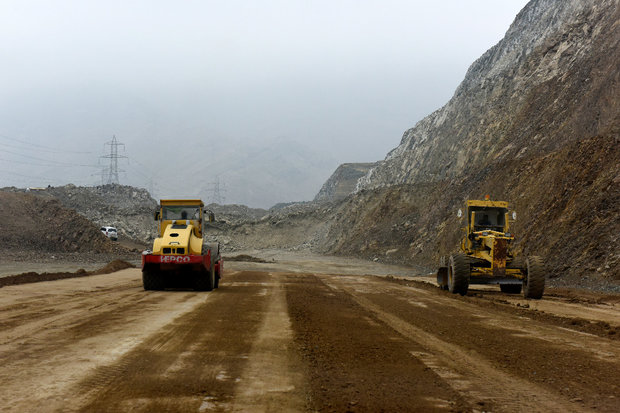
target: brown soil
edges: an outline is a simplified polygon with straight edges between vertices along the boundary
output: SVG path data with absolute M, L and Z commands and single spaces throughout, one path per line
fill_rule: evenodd
M 500 292 L 497 286 L 471 286 L 467 296 L 462 297 L 458 295 L 452 296 L 453 299 L 468 302 L 475 301 L 479 306 L 512 314 L 517 314 L 578 331 L 596 335 L 614 340 L 620 340 L 620 312 L 616 318 L 616 313 L 620 311 L 620 294 L 616 293 L 608 294 L 584 290 L 552 288 L 547 289 L 542 300 L 526 300 L 519 294 L 508 294 Z M 399 284 L 429 291 L 434 291 L 438 289 L 433 278 L 432 282 L 398 278 L 387 276 L 385 280 Z M 448 292 L 441 292 L 445 295 L 451 296 Z M 587 307 L 590 311 L 584 312 Z
M 225 256 L 225 260 L 228 261 L 248 262 L 263 263 L 274 262 L 272 261 L 268 261 L 261 258 L 254 257 L 246 254 L 238 254 L 240 255 L 230 256 Z
M 72 252 L 91 253 L 106 253 L 115 252 L 122 253 L 125 249 L 113 242 L 103 235 L 97 226 L 73 210 L 65 208 L 58 200 L 41 197 L 29 194 L 0 191 L 0 215 L 9 219 L 0 220 L 0 242 L 6 250 L 23 252 L 23 251 L 68 253 Z
M 467 402 L 444 381 L 425 365 L 421 360 L 411 357 L 410 351 L 422 351 L 420 347 L 404 339 L 382 323 L 373 314 L 364 312 L 350 295 L 335 292 L 318 277 L 310 274 L 288 276 L 287 300 L 295 334 L 295 342 L 309 368 L 308 376 L 311 386 L 311 396 L 308 407 L 312 410 L 341 412 L 346 411 L 407 411 L 462 410 L 468 406 Z
M 209 293 L 180 290 L 144 292 L 139 269 L 126 269 L 112 274 L 10 286 L 0 298 L 0 356 L 2 360 L 0 402 L 6 412 L 73 411 L 200 411 L 499 411 L 591 411 L 616 412 L 620 404 L 620 351 L 616 338 L 588 326 L 593 319 L 609 323 L 609 331 L 620 328 L 617 295 L 587 295 L 572 301 L 573 290 L 550 291 L 549 299 L 527 300 L 490 290 L 473 288 L 466 297 L 452 295 L 426 283 L 382 277 L 308 273 L 309 261 L 297 262 L 297 272 L 284 270 L 277 264 L 230 262 L 219 289 Z M 570 310 L 576 306 L 584 323 L 571 324 Z M 373 272 L 375 263 L 361 271 Z M 544 311 L 535 306 L 546 303 Z
M 43 273 L 29 272 L 0 278 L 0 287 L 30 283 L 58 280 L 62 279 L 82 277 L 94 275 L 107 274 L 122 270 L 128 268 L 135 268 L 135 265 L 118 259 L 111 262 L 99 269 L 92 271 L 87 271 L 83 269 L 80 269 L 74 272 L 67 272 Z

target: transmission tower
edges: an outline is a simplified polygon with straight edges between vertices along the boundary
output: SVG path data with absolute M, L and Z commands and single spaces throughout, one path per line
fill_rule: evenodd
M 209 199 L 211 203 L 220 204 L 218 205 L 223 205 L 225 201 L 225 195 L 226 189 L 224 185 L 220 183 L 219 175 L 216 175 L 215 181 L 208 184 L 207 192 L 210 193 Z
M 126 172 L 123 170 L 118 170 L 118 158 L 128 158 L 125 156 L 118 154 L 118 147 L 123 145 L 123 151 L 126 146 L 122 143 L 117 141 L 115 134 L 111 141 L 105 143 L 105 146 L 110 146 L 110 154 L 101 156 L 101 158 L 105 158 L 110 159 L 110 165 L 107 169 L 108 175 L 107 180 L 107 184 L 119 184 L 119 172 Z
M 158 198 L 157 194 L 159 193 L 159 190 L 152 176 L 149 180 L 148 185 L 148 189 L 147 189 L 152 198 L 156 199 Z

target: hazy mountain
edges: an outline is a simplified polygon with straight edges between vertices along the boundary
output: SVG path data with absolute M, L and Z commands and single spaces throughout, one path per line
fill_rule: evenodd
M 212 147 L 207 146 L 190 151 L 187 162 L 179 162 L 179 167 L 184 173 L 176 176 L 165 176 L 160 178 L 161 186 L 168 189 L 178 187 L 173 191 L 200 197 L 208 202 L 244 204 L 254 207 L 268 208 L 278 202 L 285 202 L 311 200 L 336 166 L 337 162 L 325 154 L 325 148 L 315 149 L 308 145 L 282 138 L 272 140 L 265 144 L 255 144 L 249 145 L 232 141 Z M 200 178 L 185 181 L 181 177 L 186 175 Z M 190 182 L 201 182 L 197 188 L 190 187 Z M 218 184 L 220 199 L 214 198 Z
M 319 193 L 315 196 L 314 201 L 336 201 L 344 199 L 348 195 L 352 193 L 356 188 L 358 180 L 362 177 L 372 168 L 378 165 L 378 163 L 346 163 L 339 166 L 330 177 L 323 185 Z

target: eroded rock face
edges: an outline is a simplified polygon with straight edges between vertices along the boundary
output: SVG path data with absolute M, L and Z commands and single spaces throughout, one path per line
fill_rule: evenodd
M 620 88 L 618 65 L 620 58 L 620 18 L 618 0 L 587 1 L 583 0 L 534 0 L 529 3 L 518 16 L 503 40 L 489 50 L 470 67 L 464 80 L 448 103 L 404 133 L 400 145 L 389 153 L 383 162 L 368 172 L 358 183 L 357 190 L 425 181 L 437 181 L 484 168 L 490 164 L 517 158 L 549 153 L 572 141 L 599 135 L 618 133 L 618 99 Z
M 439 257 L 457 250 L 462 226 L 455 213 L 467 199 L 480 199 L 489 193 L 492 199 L 508 201 L 520 214 L 514 226 L 517 253 L 543 256 L 549 275 L 556 285 L 573 285 L 620 290 L 620 252 L 618 245 L 620 206 L 620 83 L 620 0 L 533 0 L 520 12 L 504 39 L 474 62 L 450 102 L 405 132 L 400 144 L 358 182 L 354 196 L 347 198 L 336 213 L 323 246 L 327 252 L 414 263 L 436 269 Z

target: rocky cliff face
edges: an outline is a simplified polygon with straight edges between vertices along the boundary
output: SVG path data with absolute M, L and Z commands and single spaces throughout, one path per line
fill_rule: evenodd
M 371 168 L 376 167 L 379 163 L 346 163 L 339 166 L 329 179 L 325 182 L 318 194 L 315 196 L 314 201 L 322 202 L 326 201 L 328 202 L 341 200 L 353 192 L 356 188 L 357 183 L 360 178 L 366 175 Z
M 488 193 L 492 198 L 509 201 L 520 214 L 514 228 L 518 236 L 518 249 L 524 253 L 544 256 L 554 284 L 569 282 L 573 285 L 612 284 L 620 289 L 620 171 L 620 70 L 620 8 L 618 0 L 533 0 L 519 14 L 504 39 L 475 62 L 449 102 L 405 133 L 399 146 L 358 182 L 356 196 L 347 199 L 337 214 L 327 237 L 326 251 L 410 262 L 435 268 L 438 257 L 457 248 L 461 224 L 454 213 L 469 198 L 481 198 Z
M 359 183 L 358 190 L 397 184 L 434 181 L 450 178 L 511 160 L 550 153 L 573 141 L 599 135 L 618 135 L 618 97 L 620 93 L 620 73 L 617 69 L 620 58 L 620 14 L 617 0 L 586 1 L 582 0 L 533 0 L 519 14 L 502 41 L 488 51 L 471 66 L 464 80 L 446 105 L 418 123 L 415 127 L 405 132 L 400 145 L 388 154 L 384 162 L 371 170 Z

